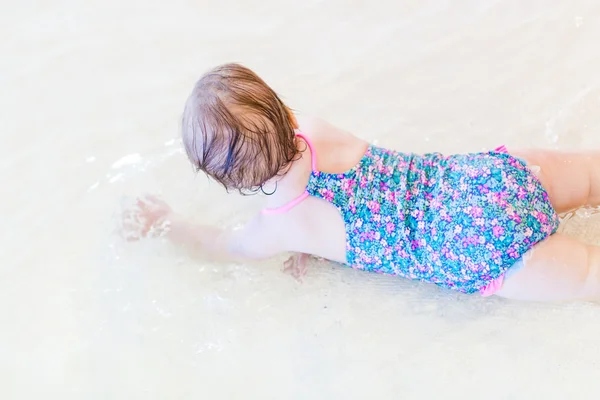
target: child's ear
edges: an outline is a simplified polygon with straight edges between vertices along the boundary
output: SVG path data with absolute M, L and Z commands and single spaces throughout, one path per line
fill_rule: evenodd
M 292 125 L 293 128 L 295 129 L 299 129 L 299 126 L 296 118 L 293 112 L 287 107 L 286 108 L 286 112 L 287 110 L 289 120 Z

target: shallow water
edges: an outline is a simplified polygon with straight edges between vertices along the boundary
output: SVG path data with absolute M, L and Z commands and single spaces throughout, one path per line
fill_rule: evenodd
M 325 118 L 379 144 L 409 151 L 476 151 L 501 145 L 580 149 L 600 146 L 600 53 L 598 49 L 600 6 L 596 1 L 332 1 L 176 1 L 92 0 L 84 2 L 68 1 L 3 3 L 0 19 L 0 173 L 5 189 L 0 205 L 5 228 L 0 233 L 0 399 L 58 398 L 63 399 L 365 399 L 485 398 L 498 399 L 553 398 L 597 399 L 600 395 L 600 306 L 591 304 L 539 305 L 463 296 L 389 277 L 373 276 L 317 262 L 301 284 L 281 272 L 281 259 L 254 265 L 215 265 L 193 260 L 159 239 L 127 246 L 114 232 L 119 205 L 141 192 L 161 192 L 174 207 L 199 220 L 222 224 L 239 223 L 260 204 L 260 199 L 229 196 L 190 169 L 177 141 L 178 121 L 186 95 L 202 72 L 220 62 L 240 61 L 255 69 L 297 110 Z M 600 216 L 586 212 L 569 220 L 562 229 L 592 243 L 600 243 Z

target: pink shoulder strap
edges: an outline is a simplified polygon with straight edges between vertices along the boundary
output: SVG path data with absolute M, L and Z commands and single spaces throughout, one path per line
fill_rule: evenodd
M 311 157 L 311 167 L 313 172 L 317 172 L 317 162 L 316 153 L 313 146 L 311 141 L 303 134 L 299 132 L 295 134 L 297 135 L 295 136 L 299 137 L 305 141 L 309 149 Z
M 508 153 L 508 150 L 505 145 L 501 145 L 503 146 L 498 147 L 494 150 L 495 152 L 504 153 Z
M 262 210 L 262 213 L 267 215 L 280 214 L 287 212 L 299 204 L 306 199 L 309 195 L 308 191 L 306 191 L 299 196 L 288 203 L 280 207 L 274 208 L 267 208 Z M 311 157 L 311 168 L 313 172 L 317 172 L 317 166 L 316 153 L 312 144 L 310 140 L 303 134 L 298 132 L 296 136 L 304 140 L 306 143 L 309 149 Z

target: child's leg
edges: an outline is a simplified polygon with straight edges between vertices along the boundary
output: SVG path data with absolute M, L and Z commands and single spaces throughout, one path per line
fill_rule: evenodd
M 506 278 L 502 287 L 496 294 L 502 297 L 520 300 L 544 301 L 580 300 L 600 299 L 600 247 L 587 245 L 578 241 L 559 234 L 556 234 L 539 244 L 525 256 L 523 268 Z
M 547 150 L 537 150 L 515 151 L 510 150 L 510 154 L 523 159 L 531 166 L 537 166 L 541 168 L 537 174 L 542 184 L 548 192 L 552 204 L 559 214 L 585 205 L 600 206 L 600 151 L 576 152 L 563 152 Z

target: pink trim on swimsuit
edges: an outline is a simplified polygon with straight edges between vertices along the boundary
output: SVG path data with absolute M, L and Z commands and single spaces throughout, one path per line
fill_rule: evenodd
M 480 289 L 480 294 L 484 297 L 488 297 L 494 295 L 497 291 L 501 289 L 503 285 L 505 277 L 504 273 L 497 278 L 493 280 L 485 286 L 484 287 Z
M 311 141 L 303 134 L 299 132 L 295 134 L 297 135 L 295 136 L 299 137 L 304 140 L 309 148 L 309 149 L 311 156 L 311 164 L 312 172 L 317 172 L 317 162 L 316 153 L 313 146 Z
M 480 294 L 484 297 L 488 297 L 494 295 L 497 291 L 501 289 L 503 285 L 506 272 L 497 278 L 488 283 L 487 285 L 480 289 Z M 495 152 L 504 153 L 508 154 L 508 149 L 503 145 L 494 150 Z
M 262 213 L 266 215 L 282 214 L 288 211 L 293 208 L 309 197 L 309 194 L 306 190 L 305 192 L 293 200 L 286 204 L 282 206 L 275 208 L 267 208 L 262 210 Z
M 309 195 L 308 191 L 305 192 L 285 205 L 275 208 L 267 208 L 262 210 L 262 213 L 266 215 L 282 214 L 287 212 L 299 204 L 306 199 Z M 311 142 L 306 136 L 301 133 L 296 133 L 296 136 L 304 140 L 308 146 L 311 156 L 311 167 L 313 172 L 317 172 L 317 163 L 315 151 L 313 146 Z

